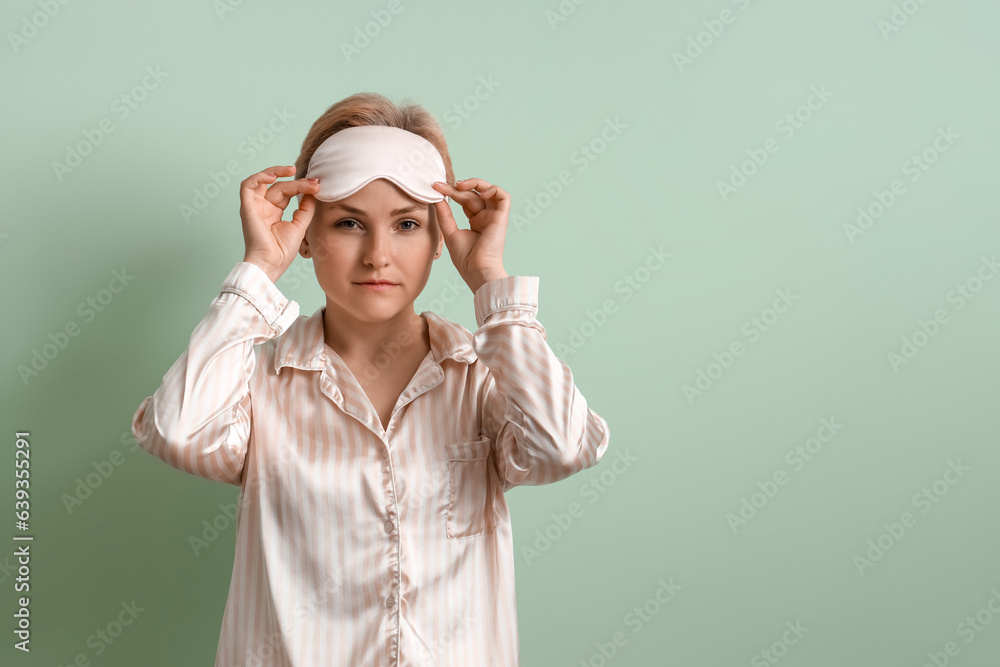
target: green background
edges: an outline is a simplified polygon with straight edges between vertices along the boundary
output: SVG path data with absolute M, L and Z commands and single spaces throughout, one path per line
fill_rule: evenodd
M 96 665 L 211 665 L 233 565 L 233 527 L 196 557 L 186 541 L 239 490 L 182 473 L 129 444 L 129 422 L 142 399 L 154 392 L 243 251 L 237 182 L 268 165 L 293 163 L 309 125 L 332 103 L 359 91 L 419 102 L 442 120 L 458 178 L 480 177 L 503 186 L 514 198 L 504 260 L 508 273 L 540 276 L 540 319 L 592 408 L 612 426 L 605 461 L 556 485 L 517 488 L 507 495 L 513 519 L 522 665 L 763 665 L 772 649 L 780 666 L 921 666 L 954 642 L 949 664 L 972 667 L 998 664 L 1000 621 L 987 605 L 1000 586 L 997 342 L 1000 284 L 988 263 L 998 251 L 998 6 L 980 2 L 744 1 L 561 4 L 539 3 L 406 2 L 326 3 L 245 1 L 222 14 L 212 2 L 71 2 L 47 19 L 37 1 L 2 6 L 3 214 L 0 237 L 5 353 L 0 395 L 5 455 L 13 466 L 15 431 L 31 431 L 32 653 L 13 651 L 13 543 L 0 553 L 5 665 L 66 665 L 82 652 Z M 458 274 L 444 258 L 417 303 L 475 330 L 471 292 L 431 308 Z M 299 258 L 277 285 L 309 315 L 324 303 L 309 262 Z M 86 640 L 134 599 L 145 610 L 100 656 Z M 72 321 L 80 330 L 38 375 L 23 381 L 18 369 Z M 179 212 L 232 159 L 242 170 L 188 223 Z M 64 497 L 116 451 L 125 459 L 81 505 L 66 508 Z M 98 294 L 122 266 L 135 279 L 88 321 L 77 305 Z M 115 128 L 67 174 L 53 168 L 107 118 Z M 149 66 L 167 74 L 123 119 L 114 101 L 141 84 Z M 266 127 L 278 108 L 294 119 L 251 157 L 240 144 Z M 787 455 L 816 436 L 825 418 L 843 426 L 801 465 Z M 894 179 L 901 193 L 868 228 L 851 230 L 860 208 L 886 200 Z M 584 510 L 565 531 L 553 518 L 575 502 Z M 0 478 L 0 504 L 14 508 L 13 474 Z M 564 169 L 573 179 L 555 198 L 540 197 Z M 661 579 L 681 587 L 665 605 L 653 602 Z M 796 297 L 785 313 L 768 312 L 780 289 Z M 651 247 L 671 254 L 658 270 L 645 272 Z M 751 175 L 725 196 L 719 188 L 737 169 Z M 624 126 L 609 144 L 599 138 L 608 118 Z M 914 519 L 897 539 L 887 532 L 907 511 Z M 599 651 L 618 631 L 624 639 L 608 660 Z M 859 562 L 880 539 L 885 551 L 867 567 Z M 629 623 L 630 611 L 648 604 L 646 620 Z M 796 640 L 785 628 L 798 622 L 809 631 Z M 626 298 L 625 276 L 645 281 Z M 793 134 L 778 122 L 799 113 Z M 905 359 L 903 338 L 922 344 Z M 364 47 L 346 55 L 342 46 L 357 38 Z M 636 463 L 611 467 L 623 451 Z M 950 460 L 969 470 L 946 476 Z M 372 11 L 392 18 L 378 29 Z M 744 354 L 725 359 L 735 340 Z

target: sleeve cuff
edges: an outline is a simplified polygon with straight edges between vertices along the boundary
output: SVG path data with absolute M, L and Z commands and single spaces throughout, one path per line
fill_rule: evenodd
M 474 307 L 477 325 L 480 328 L 493 314 L 503 311 L 515 311 L 515 318 L 520 319 L 516 313 L 522 313 L 525 321 L 534 320 L 537 314 L 539 281 L 538 276 L 509 276 L 485 282 L 474 294 Z
M 277 287 L 260 267 L 253 263 L 241 261 L 237 263 L 224 280 L 221 292 L 231 292 L 244 297 L 258 310 L 268 323 L 280 335 L 299 317 L 299 307 L 296 301 L 287 298 Z

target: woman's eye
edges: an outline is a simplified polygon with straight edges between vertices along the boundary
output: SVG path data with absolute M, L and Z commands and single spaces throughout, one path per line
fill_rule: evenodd
M 410 224 L 414 226 L 410 227 L 403 227 L 403 231 L 413 231 L 421 225 L 416 220 L 408 219 L 400 222 L 400 225 L 405 225 Z M 355 228 L 347 225 L 351 224 L 356 225 L 356 221 L 352 219 L 345 219 L 337 222 L 336 226 L 340 227 L 343 226 L 346 228 Z

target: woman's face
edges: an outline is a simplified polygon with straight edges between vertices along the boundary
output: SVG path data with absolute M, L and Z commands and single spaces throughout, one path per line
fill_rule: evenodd
M 351 196 L 334 202 L 317 201 L 314 215 L 300 247 L 300 254 L 312 258 L 317 278 L 327 297 L 327 307 L 339 318 L 369 323 L 383 322 L 404 312 L 413 313 L 412 304 L 426 285 L 436 253 L 441 251 L 443 240 L 438 227 L 434 205 L 416 201 L 391 182 L 381 178 L 373 181 Z M 378 290 L 365 287 L 362 282 L 386 279 L 395 285 Z

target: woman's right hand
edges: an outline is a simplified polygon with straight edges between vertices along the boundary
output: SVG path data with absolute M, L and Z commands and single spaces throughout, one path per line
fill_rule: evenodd
M 318 180 L 302 179 L 276 182 L 276 178 L 294 176 L 295 166 L 274 166 L 252 175 L 241 182 L 240 191 L 241 204 L 240 209 L 245 246 L 244 261 L 254 263 L 267 273 L 274 283 L 281 276 L 294 260 L 315 211 L 315 200 L 313 196 L 320 188 Z M 304 195 L 291 220 L 282 220 L 283 214 L 291 199 L 299 194 Z

